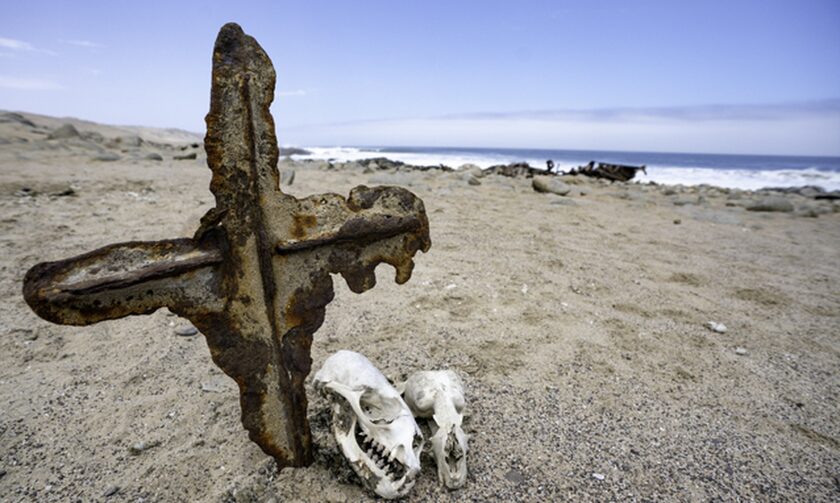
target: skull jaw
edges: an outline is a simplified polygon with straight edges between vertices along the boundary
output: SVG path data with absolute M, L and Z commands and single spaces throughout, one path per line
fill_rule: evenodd
M 390 466 L 397 466 L 396 470 L 387 468 L 381 460 L 378 464 L 360 444 L 359 432 L 362 430 L 356 417 L 340 404 L 335 404 L 333 408 L 333 432 L 340 449 L 354 471 L 360 478 L 364 487 L 385 499 L 393 499 L 405 496 L 414 486 L 416 477 L 420 470 L 419 464 L 415 466 L 408 466 L 395 457 L 389 461 Z
M 467 447 L 466 436 L 459 425 L 452 424 L 439 428 L 430 439 L 433 454 L 437 467 L 438 481 L 451 490 L 460 488 L 465 484 L 467 477 L 467 470 L 466 457 Z

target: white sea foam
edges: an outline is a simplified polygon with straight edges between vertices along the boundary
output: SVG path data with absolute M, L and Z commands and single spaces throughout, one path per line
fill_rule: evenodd
M 363 149 L 351 147 L 307 147 L 306 150 L 310 151 L 312 155 L 304 156 L 293 156 L 294 159 L 329 159 L 341 162 L 353 161 L 375 157 L 383 157 L 413 165 L 432 166 L 443 164 L 450 167 L 457 168 L 465 164 L 474 164 L 482 168 L 486 168 L 498 164 L 504 164 L 518 160 L 501 155 L 487 154 L 447 154 L 416 152 L 395 152 L 384 149 Z M 534 165 L 534 161 L 529 161 Z
M 811 185 L 820 186 L 827 190 L 840 190 L 840 172 L 810 168 L 804 169 L 760 170 L 665 166 L 652 164 L 647 166 L 647 175 L 640 172 L 635 180 L 643 183 L 649 181 L 665 184 L 699 185 L 705 184 L 723 187 L 753 190 L 769 187 L 787 187 Z M 380 149 L 348 147 L 314 147 L 308 149 L 312 155 L 292 156 L 296 159 L 322 159 L 344 162 L 376 157 L 383 157 L 413 165 L 445 165 L 456 168 L 466 164 L 474 164 L 482 168 L 513 162 L 527 162 L 532 166 L 541 168 L 545 167 L 545 159 L 516 157 L 508 154 L 488 152 L 473 153 L 395 152 L 384 148 Z M 556 168 L 565 172 L 585 163 L 556 162 Z
M 649 166 L 647 170 L 648 176 L 641 175 L 640 181 L 652 180 L 658 183 L 669 184 L 695 185 L 704 184 L 723 187 L 753 190 L 770 187 L 789 187 L 811 185 L 819 186 L 827 190 L 840 190 L 840 172 L 816 170 L 812 168 L 800 170 L 755 170 L 667 167 Z

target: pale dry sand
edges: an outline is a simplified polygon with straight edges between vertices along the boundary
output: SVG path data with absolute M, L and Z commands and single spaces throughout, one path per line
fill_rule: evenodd
M 451 493 L 440 487 L 428 459 L 409 501 L 703 501 L 707 500 L 830 501 L 840 498 L 840 214 L 832 203 L 787 196 L 798 207 L 811 205 L 827 213 L 808 219 L 788 213 L 751 213 L 741 207 L 755 196 L 722 191 L 584 182 L 567 197 L 534 193 L 528 180 L 489 175 L 470 186 L 462 174 L 366 172 L 352 165 L 333 169 L 314 163 L 297 165 L 294 185 L 283 188 L 296 195 L 331 191 L 346 194 L 355 184 L 405 184 L 425 201 L 434 246 L 419 256 L 412 280 L 400 287 L 393 283 L 393 268 L 380 266 L 376 288 L 356 296 L 336 277 L 336 296 L 313 343 L 314 369 L 334 350 L 351 349 L 363 353 L 392 378 L 420 369 L 451 368 L 461 375 L 467 386 L 470 477 L 465 488 Z M 106 139 L 134 133 L 161 143 L 129 147 L 75 138 L 46 141 L 46 134 L 66 121 L 26 115 L 39 129 L 11 120 L 0 127 L 0 227 L 0 501 L 361 501 L 371 499 L 339 457 L 328 431 L 325 401 L 310 388 L 309 414 L 319 452 L 313 467 L 281 471 L 250 441 L 240 423 L 237 386 L 213 365 L 202 336 L 178 337 L 174 330 L 187 323 L 165 311 L 81 328 L 52 325 L 36 317 L 23 302 L 20 285 L 25 271 L 39 261 L 66 258 L 112 242 L 188 236 L 212 202 L 203 152 L 188 145 L 196 139 L 178 132 L 130 131 L 76 123 L 81 133 L 95 129 Z M 92 162 L 91 157 L 105 151 L 121 155 L 116 162 Z M 181 148 L 200 151 L 196 160 L 174 161 Z M 725 335 L 705 328 L 709 320 L 726 324 Z M 142 159 L 150 151 L 162 154 L 163 162 Z M 71 186 L 75 195 L 56 196 Z

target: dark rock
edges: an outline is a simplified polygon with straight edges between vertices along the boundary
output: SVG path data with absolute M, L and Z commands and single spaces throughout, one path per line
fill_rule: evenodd
M 161 154 L 157 153 L 150 153 L 146 155 L 145 154 L 144 159 L 148 160 L 159 161 L 163 161 L 163 158 Z
M 523 176 L 529 178 L 533 177 L 536 175 L 549 175 L 550 173 L 545 170 L 532 167 L 526 162 L 519 162 L 506 165 L 495 165 L 490 167 L 483 171 L 485 174 L 496 174 L 509 177 L 518 177 Z
M 196 152 L 192 152 L 190 153 L 181 155 L 177 155 L 172 158 L 175 160 L 193 160 L 197 159 L 197 154 Z
M 79 132 L 77 130 L 73 125 L 68 123 L 69 124 L 64 124 L 49 134 L 47 137 L 48 140 L 61 139 L 76 138 L 80 136 Z
M 281 156 L 304 155 L 311 155 L 310 151 L 301 148 L 295 147 L 280 147 L 279 152 Z
M 110 486 L 103 492 L 103 497 L 109 497 L 114 495 L 119 492 L 120 487 L 116 486 Z
M 1 114 L 0 115 L 0 123 L 15 123 L 23 125 L 29 127 L 34 128 L 38 127 L 33 122 L 26 118 L 22 115 L 18 113 L 12 112 L 6 112 Z
M 639 171 L 646 174 L 646 165 L 638 166 L 624 165 L 608 163 L 597 163 L 591 160 L 587 165 L 572 169 L 564 174 L 576 176 L 581 175 L 599 179 L 603 179 L 611 181 L 627 182 L 633 179 Z
M 558 180 L 543 176 L 534 177 L 532 183 L 532 188 L 536 191 L 542 193 L 551 193 L 563 196 L 567 195 L 571 190 L 569 186 L 559 180 Z
M 818 194 L 814 196 L 814 199 L 821 200 L 840 200 L 840 191 L 833 191 L 826 193 Z
M 794 206 L 787 198 L 780 196 L 768 196 L 757 202 L 755 202 L 746 206 L 746 210 L 757 212 L 790 212 L 794 211 Z
M 375 170 L 398 170 L 417 171 L 440 170 L 446 172 L 455 171 L 451 167 L 443 165 L 422 166 L 416 165 L 409 165 L 400 161 L 391 160 L 384 157 L 379 157 L 376 158 L 365 159 L 354 162 L 364 167 L 369 167 Z
M 69 187 L 61 191 L 49 194 L 52 196 L 60 197 L 73 196 L 77 196 L 77 195 L 76 191 L 71 187 Z

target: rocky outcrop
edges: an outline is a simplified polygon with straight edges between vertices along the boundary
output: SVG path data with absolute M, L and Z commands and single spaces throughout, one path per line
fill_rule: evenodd
M 545 170 L 532 167 L 526 162 L 518 162 L 505 165 L 494 165 L 483 171 L 487 174 L 496 174 L 509 177 L 522 177 L 531 178 L 537 175 L 550 175 L 550 173 Z
M 73 125 L 68 123 L 69 124 L 64 124 L 50 133 L 46 138 L 50 140 L 59 139 L 78 138 L 80 135 L 77 129 Z

